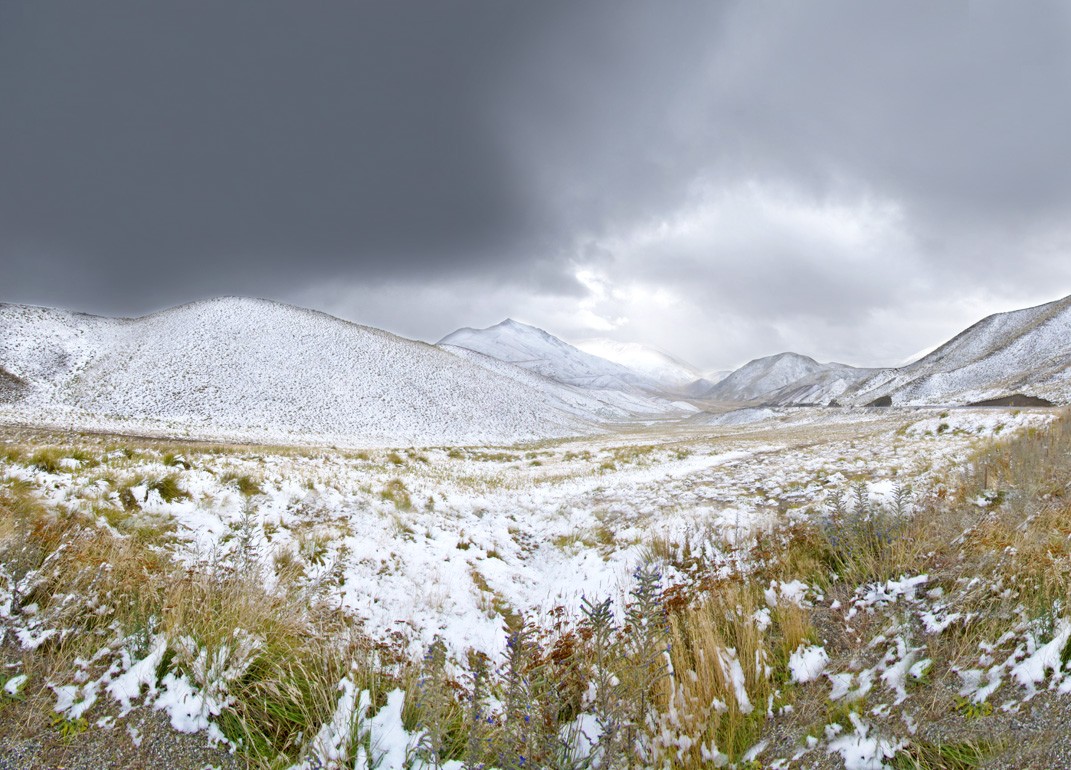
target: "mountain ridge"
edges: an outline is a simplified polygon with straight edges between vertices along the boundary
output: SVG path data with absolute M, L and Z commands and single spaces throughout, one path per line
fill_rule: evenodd
M 585 352 L 623 366 L 654 381 L 664 388 L 678 392 L 692 392 L 695 385 L 704 379 L 704 374 L 695 367 L 657 348 L 639 343 L 625 342 L 603 338 L 590 338 L 576 343 L 576 347 Z
M 113 318 L 53 308 L 0 303 L 0 419 L 124 430 L 150 430 L 185 436 L 247 440 L 352 443 L 501 443 L 596 433 L 619 423 L 683 418 L 697 410 L 693 403 L 727 406 L 953 406 L 1023 397 L 1023 403 L 1071 403 L 1071 296 L 1037 306 L 986 316 L 913 363 L 891 368 L 859 368 L 788 352 L 752 360 L 712 386 L 699 379 L 671 394 L 663 381 L 579 349 L 541 329 L 509 318 L 487 329 L 460 328 L 433 345 L 341 319 L 316 310 L 256 298 L 224 297 L 188 303 L 135 318 Z M 680 364 L 669 356 L 652 358 L 655 374 L 665 361 Z M 627 356 L 640 349 L 621 344 Z
M 835 363 L 820 363 L 811 357 L 792 352 L 783 352 L 774 355 L 753 359 L 728 375 L 703 395 L 708 399 L 732 403 L 748 403 L 763 399 L 774 393 L 803 379 L 822 373 L 855 369 L 847 365 Z
M 840 370 L 840 378 L 813 373 L 767 395 L 767 403 L 773 405 L 832 404 L 864 406 L 878 402 L 907 406 L 928 405 L 962 405 L 1020 394 L 1062 403 L 1071 402 L 1071 295 L 1048 303 L 1012 311 L 991 314 L 971 325 L 914 362 L 898 367 Z
M 654 380 L 608 360 L 589 354 L 542 329 L 507 318 L 495 325 L 481 329 L 469 327 L 460 328 L 442 338 L 436 345 L 465 348 L 501 361 L 511 363 L 562 383 L 586 389 L 608 389 L 629 391 L 635 389 L 659 390 L 659 384 Z

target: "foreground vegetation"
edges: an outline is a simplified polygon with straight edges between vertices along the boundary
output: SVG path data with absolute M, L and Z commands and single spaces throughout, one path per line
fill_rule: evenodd
M 888 500 L 875 501 L 862 482 L 806 511 L 787 509 L 780 524 L 737 543 L 650 542 L 626 600 L 586 597 L 581 615 L 526 616 L 503 603 L 493 607 L 504 619 L 505 653 L 495 660 L 475 652 L 459 660 L 438 642 L 413 662 L 402 639 L 371 639 L 338 602 L 336 577 L 328 569 L 312 573 L 284 550 L 265 563 L 247 531 L 235 530 L 226 553 L 192 567 L 171 552 L 169 523 L 140 513 L 131 487 L 175 499 L 186 493 L 171 474 L 127 484 L 120 479 L 92 512 L 70 510 L 18 477 L 6 476 L 0 489 L 0 616 L 6 667 L 0 683 L 0 720 L 52 731 L 70 743 L 90 729 L 104 729 L 149 694 L 192 692 L 186 727 L 205 730 L 253 766 L 563 767 L 848 766 L 951 768 L 1000 765 L 1025 749 L 1010 738 L 1006 722 L 1033 699 L 1053 698 L 1061 712 L 1071 645 L 1068 605 L 1071 574 L 1071 421 L 1065 416 L 1043 429 L 1030 429 L 988 445 L 942 484 L 910 491 L 904 478 Z M 9 451 L 8 461 L 55 472 L 101 459 L 78 445 Z M 400 509 L 413 504 L 401 480 L 380 493 Z M 229 481 L 246 497 L 258 493 L 257 480 L 239 475 Z M 176 447 L 166 463 L 178 468 L 185 454 Z M 1042 724 L 1038 752 L 1048 749 Z M 112 685 L 134 681 L 133 692 Z

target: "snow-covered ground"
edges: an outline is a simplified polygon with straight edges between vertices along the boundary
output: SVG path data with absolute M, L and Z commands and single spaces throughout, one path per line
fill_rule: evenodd
M 620 597 L 629 591 L 632 570 L 652 553 L 652 543 L 706 554 L 711 560 L 729 559 L 732 545 L 757 530 L 817 512 L 830 492 L 863 481 L 875 495 L 887 495 L 896 483 L 922 490 L 940 482 L 985 437 L 1050 419 L 1046 412 L 963 410 L 952 415 L 924 412 L 871 412 L 858 421 L 809 410 L 792 410 L 792 416 L 771 422 L 684 429 L 651 428 L 599 438 L 499 447 L 370 450 L 362 452 L 252 449 L 185 454 L 187 468 L 163 464 L 163 451 L 141 450 L 135 463 L 119 454 L 90 469 L 73 460 L 55 474 L 16 461 L 3 464 L 3 476 L 32 484 L 51 505 L 89 513 L 103 502 L 119 506 L 117 486 L 130 485 L 143 515 L 174 521 L 179 530 L 175 551 L 188 561 L 218 557 L 240 528 L 248 529 L 267 564 L 284 551 L 304 560 L 308 575 L 334 572 L 342 577 L 341 598 L 375 638 L 401 631 L 416 656 L 438 635 L 456 656 L 471 648 L 495 654 L 501 646 L 503 613 L 512 610 L 542 614 L 560 606 L 575 616 L 582 597 Z M 145 481 L 172 474 L 191 499 L 166 502 Z M 243 495 L 233 479 L 253 479 L 260 491 Z

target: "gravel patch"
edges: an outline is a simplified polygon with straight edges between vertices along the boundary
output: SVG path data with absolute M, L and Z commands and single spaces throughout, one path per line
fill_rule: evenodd
M 106 727 L 91 725 L 85 732 L 63 739 L 52 726 L 36 730 L 29 736 L 7 735 L 0 737 L 0 770 L 118 770 L 122 769 L 201 770 L 208 768 L 231 770 L 248 767 L 247 763 L 222 748 L 209 746 L 204 735 L 189 735 L 175 732 L 164 713 L 141 707 Z M 0 715 L 0 722 L 11 718 L 10 709 L 5 709 Z M 17 728 L 13 732 L 27 732 Z

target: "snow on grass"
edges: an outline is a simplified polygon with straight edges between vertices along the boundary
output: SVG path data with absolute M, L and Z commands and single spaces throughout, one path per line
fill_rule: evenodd
M 893 758 L 903 745 L 903 741 L 886 739 L 874 735 L 873 727 L 865 723 L 855 712 L 848 715 L 853 728 L 852 732 L 833 738 L 828 747 L 829 752 L 839 754 L 844 762 L 845 770 L 881 770 L 886 767 L 885 760 Z
M 576 615 L 582 596 L 623 596 L 629 590 L 632 570 L 648 553 L 652 539 L 662 539 L 672 551 L 686 548 L 716 561 L 757 532 L 789 517 L 813 515 L 835 488 L 844 491 L 863 474 L 870 474 L 869 495 L 876 499 L 891 495 L 896 468 L 929 467 L 915 483 L 968 453 L 976 439 L 966 434 L 946 435 L 936 450 L 925 437 L 898 437 L 899 418 L 881 422 L 866 414 L 863 424 L 807 424 L 763 434 L 657 431 L 621 439 L 576 440 L 547 446 L 374 451 L 351 457 L 342 452 L 288 451 L 181 452 L 182 465 L 163 465 L 163 452 L 101 455 L 99 466 L 55 474 L 9 462 L 3 473 L 35 485 L 50 505 L 86 512 L 112 510 L 101 522 L 122 534 L 144 529 L 170 532 L 169 550 L 188 564 L 232 558 L 238 543 L 268 562 L 292 557 L 305 583 L 336 581 L 343 605 L 359 617 L 374 637 L 401 631 L 417 654 L 439 635 L 455 656 L 472 647 L 493 654 L 501 647 L 501 620 L 508 611 L 546 612 L 560 605 Z M 857 602 L 857 610 L 911 591 L 924 577 L 872 587 Z M 148 489 L 152 480 L 173 473 L 184 496 L 168 501 Z M 775 600 L 806 603 L 806 586 L 791 582 L 771 587 Z M 20 631 L 25 645 L 41 644 L 50 632 L 28 625 Z M 124 511 L 119 492 L 128 488 L 138 510 Z M 235 479 L 252 478 L 256 494 L 244 495 Z
M 824 671 L 829 662 L 829 655 L 822 646 L 801 644 L 791 655 L 788 664 L 792 681 L 803 684 L 818 679 Z
M 28 680 L 28 675 L 24 674 L 18 674 L 8 679 L 3 688 L 4 693 L 9 697 L 14 698 L 20 697 L 21 690 Z

